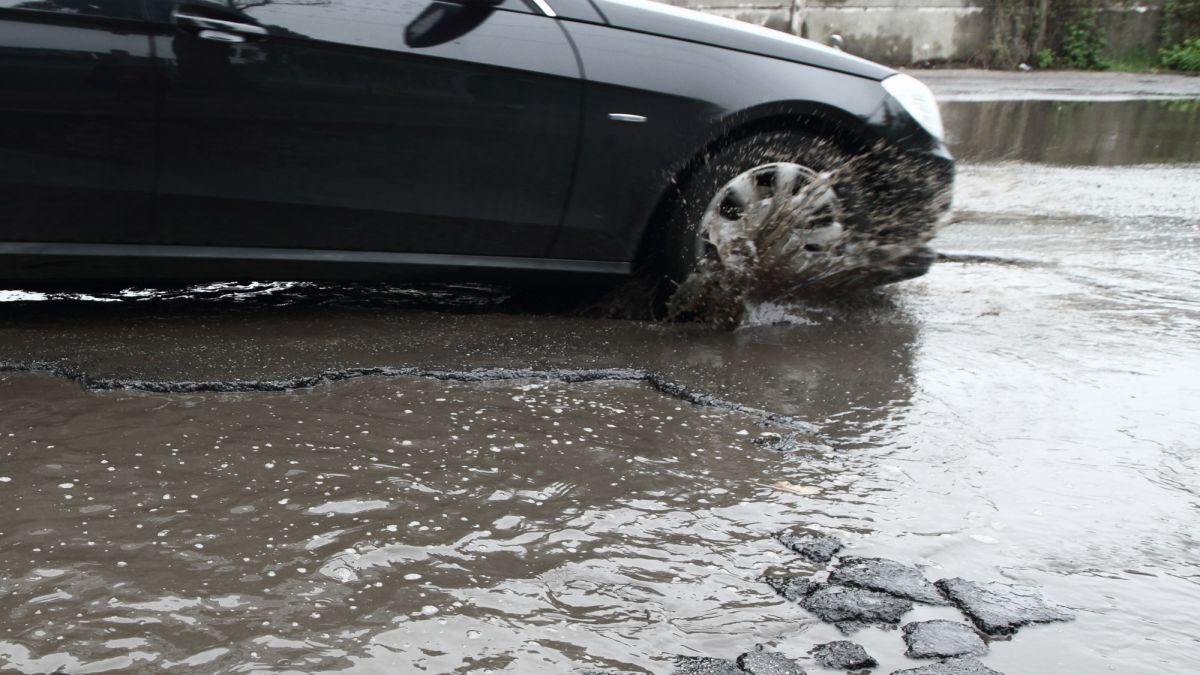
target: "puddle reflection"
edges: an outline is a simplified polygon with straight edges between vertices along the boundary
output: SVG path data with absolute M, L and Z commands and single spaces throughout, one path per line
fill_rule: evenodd
M 972 162 L 1017 161 L 1060 165 L 1108 166 L 1153 163 L 1180 163 L 1200 161 L 1200 100 L 1176 100 L 1072 101 L 1021 100 L 1007 101 L 948 101 L 941 105 L 952 153 L 961 161 Z

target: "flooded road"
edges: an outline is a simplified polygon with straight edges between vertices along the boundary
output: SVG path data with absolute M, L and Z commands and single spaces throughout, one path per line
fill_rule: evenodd
M 848 638 L 866 647 L 882 674 L 931 662 L 906 657 L 902 631 L 870 626 L 847 637 L 760 581 L 764 573 L 823 571 L 774 540 L 780 530 L 801 528 L 840 536 L 848 553 L 919 565 L 929 581 L 951 577 L 1031 585 L 1077 617 L 992 640 L 982 662 L 1001 673 L 1192 673 L 1200 657 L 1200 325 L 1200 194 L 1195 137 L 1183 129 L 1172 154 L 1141 144 L 1081 167 L 1087 152 L 1036 164 L 1001 161 L 986 145 L 962 168 L 955 220 L 936 242 L 945 259 L 923 278 L 833 305 L 760 306 L 737 331 L 515 311 L 503 291 L 479 287 L 373 289 L 300 285 L 221 286 L 181 293 L 94 298 L 1 291 L 0 332 L 0 672 L 569 672 L 583 670 L 670 673 L 677 655 L 733 658 L 761 643 L 823 673 L 808 652 L 819 643 Z M 951 607 L 918 605 L 903 621 L 963 618 Z M 948 113 L 952 139 L 970 138 L 972 128 Z M 983 108 L 961 114 L 972 121 L 996 114 Z M 1053 110 L 1028 111 L 1034 127 Z
M 1154 163 L 1200 163 L 1200 99 L 1177 100 L 1074 101 L 1020 100 L 987 103 L 948 101 L 941 107 L 952 135 L 949 139 L 952 152 L 962 162 L 1018 161 L 1071 166 L 1109 166 Z

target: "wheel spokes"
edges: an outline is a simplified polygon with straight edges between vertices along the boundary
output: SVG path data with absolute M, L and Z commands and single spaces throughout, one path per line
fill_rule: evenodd
M 748 210 L 759 201 L 759 196 L 755 177 L 749 173 L 744 173 L 736 178 L 727 185 L 726 192 L 728 198 L 744 212 Z
M 756 167 L 739 175 L 727 183 L 716 196 L 700 223 L 700 235 L 713 249 L 722 263 L 733 264 L 735 257 L 742 266 L 748 253 L 765 269 L 793 268 L 798 271 L 813 264 L 815 254 L 828 250 L 844 237 L 845 230 L 841 222 L 840 199 L 834 187 L 834 174 L 830 172 L 819 173 L 797 164 L 782 162 Z
M 775 166 L 774 174 L 772 183 L 773 191 L 773 199 L 777 200 L 790 198 L 795 192 L 797 187 L 797 183 L 802 174 L 806 173 L 802 167 L 796 164 L 782 163 Z

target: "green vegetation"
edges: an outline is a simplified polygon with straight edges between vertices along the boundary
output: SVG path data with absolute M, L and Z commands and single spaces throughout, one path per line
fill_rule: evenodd
M 1096 27 L 1094 12 L 1088 12 L 1069 26 L 1062 38 L 1061 45 L 1062 60 L 1068 67 L 1090 70 L 1106 70 L 1110 68 L 1110 63 L 1103 55 L 1106 44 Z
M 979 59 L 981 66 L 1011 68 L 1020 63 L 1034 64 L 1038 69 L 1059 68 L 1145 72 L 1165 68 L 1188 72 L 1200 72 L 1200 0 L 1164 0 L 1157 44 L 1148 44 L 1121 55 L 1113 55 L 1106 44 L 1104 27 L 1099 18 L 1115 0 L 992 0 L 992 42 L 990 51 Z
M 1158 53 L 1150 47 L 1139 47 L 1123 55 L 1109 60 L 1109 66 L 1111 70 L 1126 72 L 1155 72 L 1162 67 Z
M 1167 68 L 1188 72 L 1200 72 L 1200 0 L 1165 0 L 1163 7 L 1163 16 L 1160 31 L 1160 43 L 1165 47 L 1159 50 L 1161 65 Z
M 1200 38 L 1194 38 L 1160 51 L 1162 65 L 1167 68 L 1189 72 L 1200 72 Z
M 983 65 L 1003 67 L 1013 67 L 1020 63 L 1034 63 L 1040 68 L 1061 67 L 1091 69 L 1107 69 L 1109 65 L 1104 56 L 1106 45 L 1097 21 L 1097 9 L 1104 0 L 993 0 L 993 43 Z M 1166 0 L 1174 2 L 1200 2 L 1200 0 Z

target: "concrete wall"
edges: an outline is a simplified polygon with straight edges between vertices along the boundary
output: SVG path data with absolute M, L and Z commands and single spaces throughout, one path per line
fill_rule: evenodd
M 982 60 L 992 42 L 992 14 L 988 0 L 668 0 L 672 3 L 789 32 L 826 43 L 833 34 L 841 35 L 849 52 L 891 65 L 908 65 L 924 62 L 965 62 Z M 1108 40 L 1110 56 L 1122 56 L 1140 48 L 1153 52 L 1157 47 L 1158 24 L 1161 11 L 1159 4 L 1115 4 L 1098 13 L 1098 23 Z
M 1097 13 L 1097 23 L 1107 41 L 1107 51 L 1110 56 L 1122 57 L 1143 49 L 1154 55 L 1160 45 L 1159 40 L 1163 13 L 1161 5 L 1133 4 L 1127 6 L 1111 6 Z

